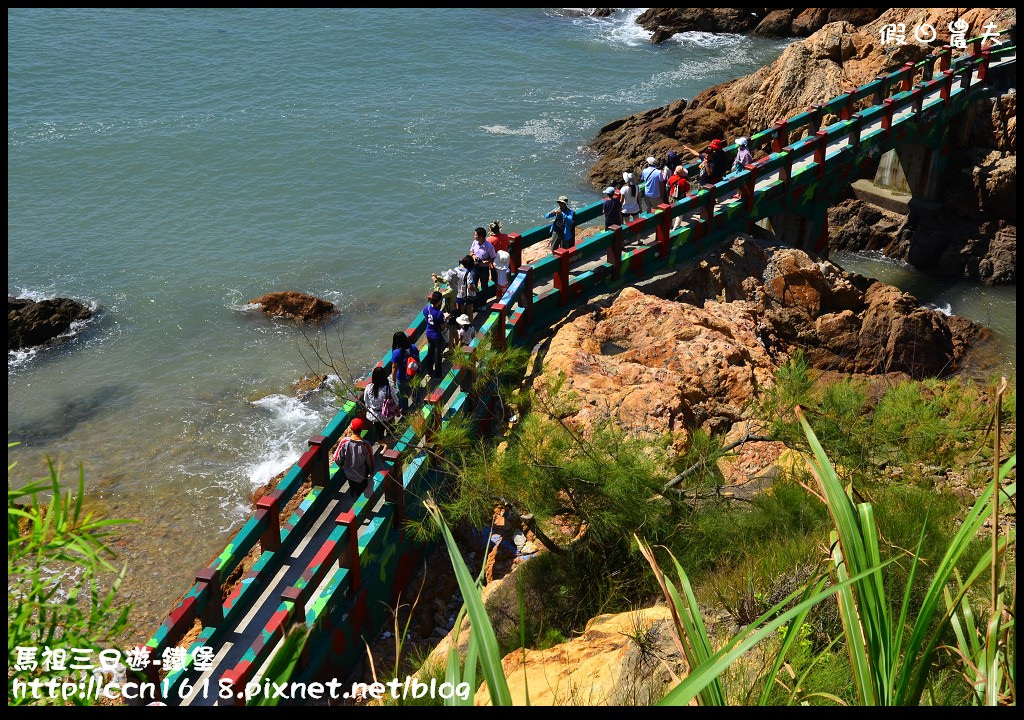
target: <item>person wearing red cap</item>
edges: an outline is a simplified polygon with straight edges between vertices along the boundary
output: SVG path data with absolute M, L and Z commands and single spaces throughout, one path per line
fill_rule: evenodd
M 365 422 L 359 417 L 353 419 L 339 443 L 332 458 L 348 481 L 349 485 L 348 493 L 354 497 L 364 492 L 374 471 L 372 448 L 369 443 L 361 438 L 361 434 L 365 428 Z
M 698 183 L 702 185 L 712 185 L 720 181 L 726 172 L 728 164 L 728 159 L 722 148 L 724 144 L 722 140 L 717 138 L 712 140 L 704 151 L 699 152 L 687 146 L 683 146 L 685 150 L 699 157 L 701 161 L 698 177 Z

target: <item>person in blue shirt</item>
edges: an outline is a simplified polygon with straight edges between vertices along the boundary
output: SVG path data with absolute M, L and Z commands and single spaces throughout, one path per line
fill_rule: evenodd
M 557 249 L 574 247 L 575 242 L 574 212 L 568 207 L 569 198 L 563 195 L 558 198 L 557 207 L 545 215 L 546 218 L 554 218 L 551 228 L 551 253 Z
M 391 381 L 397 391 L 399 408 L 403 414 L 408 411 L 412 378 L 409 373 L 409 359 L 413 359 L 418 364 L 420 360 L 419 349 L 412 344 L 405 332 L 400 331 L 393 334 L 391 361 L 392 365 Z
M 644 193 L 642 197 L 648 213 L 653 212 L 653 209 L 664 202 L 664 179 L 661 171 L 658 167 L 656 159 L 652 156 L 647 158 L 647 166 L 642 173 L 642 180 L 645 186 Z
M 427 323 L 426 334 L 428 345 L 428 350 L 426 362 L 426 372 L 435 379 L 440 379 L 443 375 L 442 363 L 444 350 L 447 345 L 447 340 L 445 332 L 446 318 L 440 309 L 443 299 L 441 292 L 433 291 L 429 297 L 429 302 L 422 311 Z

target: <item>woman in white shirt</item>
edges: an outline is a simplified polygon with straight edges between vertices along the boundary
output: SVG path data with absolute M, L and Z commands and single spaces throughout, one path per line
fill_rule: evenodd
M 639 203 L 639 189 L 636 183 L 634 174 L 630 172 L 623 172 L 623 179 L 625 183 L 620 190 L 622 205 L 622 214 L 625 222 L 629 222 L 638 219 L 641 211 Z

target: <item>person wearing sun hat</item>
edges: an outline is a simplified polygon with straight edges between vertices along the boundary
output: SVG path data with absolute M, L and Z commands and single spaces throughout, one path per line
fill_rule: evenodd
M 459 327 L 458 334 L 458 345 L 465 346 L 469 345 L 472 341 L 475 335 L 475 330 L 468 315 L 464 314 L 455 319 Z
M 729 173 L 735 173 L 744 170 L 747 165 L 752 163 L 753 159 L 751 151 L 749 147 L 749 141 L 747 137 L 738 137 L 735 142 L 737 146 L 737 153 L 732 167 Z
M 500 301 L 508 287 L 509 283 L 510 259 L 511 261 L 510 253 L 505 250 L 499 250 L 494 262 L 494 268 L 496 276 L 497 294 L 497 300 Z
M 332 457 L 349 485 L 348 493 L 355 497 L 364 492 L 374 471 L 374 465 L 372 447 L 361 436 L 365 428 L 365 423 L 363 419 L 357 417 L 352 420 L 342 437 Z
M 551 236 L 551 244 L 550 249 L 552 253 L 559 248 L 569 248 L 575 246 L 575 213 L 569 206 L 569 198 L 563 195 L 558 198 L 556 207 L 544 216 L 553 220 L 550 230 Z
M 608 186 L 604 191 L 605 199 L 603 203 L 603 212 L 605 220 L 605 227 L 606 231 L 611 225 L 622 225 L 622 203 L 620 197 L 617 197 L 617 190 L 612 186 Z
M 625 184 L 620 189 L 620 197 L 622 205 L 621 210 L 624 222 L 629 222 L 637 219 L 641 211 L 639 203 L 639 187 L 635 181 L 635 175 L 631 172 L 627 171 L 623 173 L 623 180 Z

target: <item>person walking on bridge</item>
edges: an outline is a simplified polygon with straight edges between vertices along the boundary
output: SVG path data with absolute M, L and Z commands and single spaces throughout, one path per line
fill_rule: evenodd
M 741 137 L 736 139 L 737 151 L 735 159 L 730 172 L 732 174 L 743 171 L 747 165 L 753 163 L 753 157 L 749 147 L 749 141 L 747 137 Z
M 364 492 L 374 472 L 374 464 L 372 446 L 360 437 L 365 427 L 364 421 L 358 417 L 353 419 L 341 439 L 332 458 L 349 483 L 348 494 L 356 498 Z
M 399 408 L 403 414 L 409 410 L 409 400 L 413 374 L 411 376 L 409 370 L 414 367 L 418 368 L 420 357 L 419 349 L 413 344 L 405 332 L 401 331 L 393 333 L 391 361 L 392 367 L 392 383 L 397 391 Z
M 673 173 L 668 180 L 669 199 L 669 203 L 674 204 L 685 197 L 689 190 L 690 185 L 687 179 L 688 174 L 684 166 L 680 164 L 675 167 Z M 680 215 L 673 218 L 672 225 L 672 230 L 680 227 L 682 223 L 682 216 Z
M 546 218 L 554 218 L 550 229 L 551 237 L 551 253 L 560 248 L 568 249 L 575 245 L 574 211 L 569 208 L 569 198 L 564 195 L 558 198 L 556 208 L 546 214 Z
M 486 238 L 486 232 L 481 226 L 474 229 L 474 239 L 470 249 L 475 264 L 473 272 L 473 284 L 479 286 L 474 303 L 477 309 L 482 308 L 485 301 L 489 294 L 489 287 L 488 280 L 490 276 L 494 258 L 496 257 L 496 251 L 494 247 Z
M 646 158 L 647 166 L 642 173 L 642 179 L 645 186 L 644 190 L 643 201 L 648 213 L 651 213 L 656 206 L 661 204 L 664 200 L 664 182 L 661 170 L 658 167 L 657 160 L 653 156 Z
M 620 191 L 622 206 L 622 213 L 624 221 L 628 223 L 638 219 L 641 210 L 639 202 L 639 187 L 635 180 L 635 175 L 631 172 L 623 172 L 623 179 L 625 184 L 621 187 Z
M 698 183 L 703 186 L 712 185 L 720 181 L 725 174 L 728 162 L 726 154 L 722 149 L 724 142 L 720 139 L 713 139 L 705 150 L 700 152 L 684 145 L 685 150 L 700 158 L 701 162 L 698 177 Z
M 622 225 L 622 202 L 620 198 L 620 194 L 613 186 L 609 186 L 604 190 L 605 198 L 603 205 L 603 212 L 605 220 L 605 227 L 606 231 L 611 225 Z
M 426 363 L 426 372 L 434 379 L 441 379 L 443 372 L 443 354 L 448 342 L 445 332 L 446 319 L 440 309 L 443 299 L 441 293 L 434 291 L 429 297 L 429 301 L 422 312 L 427 321 L 426 334 L 428 345 L 428 351 Z
M 383 441 L 389 428 L 388 424 L 397 418 L 399 411 L 398 400 L 390 384 L 387 372 L 381 365 L 372 369 L 371 380 L 364 389 L 363 400 L 366 410 L 366 419 L 371 425 L 373 432 L 373 440 L 377 442 Z

